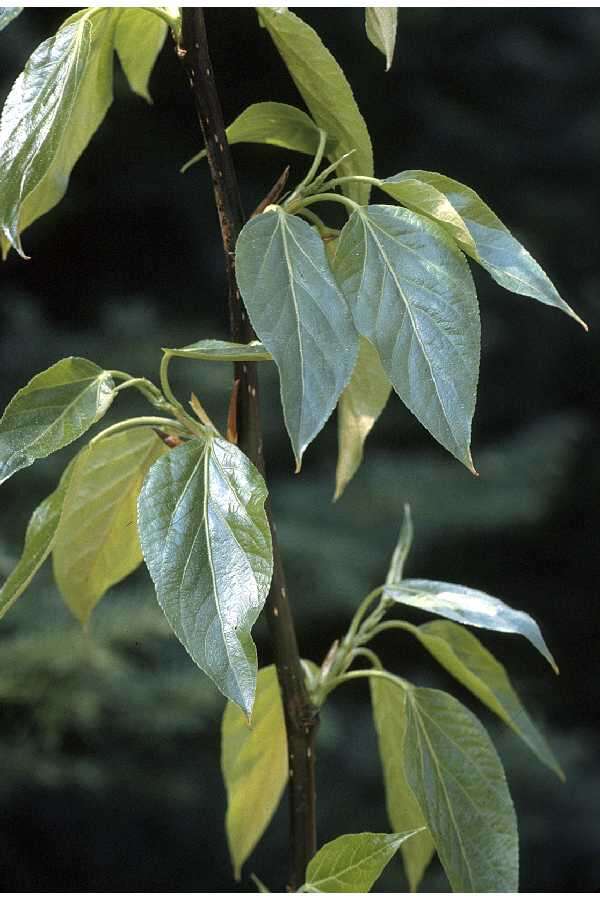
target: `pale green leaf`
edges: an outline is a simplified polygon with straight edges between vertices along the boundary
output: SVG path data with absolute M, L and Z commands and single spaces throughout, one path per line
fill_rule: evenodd
M 255 362 L 272 360 L 272 356 L 260 341 L 253 341 L 248 344 L 240 344 L 232 342 L 213 339 L 206 339 L 184 347 L 175 349 L 163 348 L 164 352 L 174 356 L 183 358 L 210 361 L 241 362 L 246 361 Z
M 23 10 L 23 7 L 13 6 L 9 7 L 0 7 L 0 31 L 7 27 Z
M 308 864 L 306 872 L 306 882 L 299 890 L 303 892 L 368 892 L 402 844 L 417 833 L 413 830 L 397 834 L 371 833 L 345 834 L 326 844 L 319 850 Z
M 383 770 L 387 812 L 391 827 L 398 832 L 427 825 L 422 812 L 406 779 L 404 764 L 406 725 L 406 692 L 399 686 L 380 678 L 370 678 L 370 686 L 374 721 L 378 739 L 379 754 Z M 430 832 L 425 829 L 401 847 L 405 871 L 411 891 L 416 891 L 427 867 L 435 851 Z
M 167 24 L 157 15 L 141 8 L 124 8 L 117 22 L 114 37 L 114 46 L 131 89 L 149 102 L 152 102 L 148 89 L 149 79 L 159 53 L 163 46 L 167 31 Z
M 357 361 L 349 384 L 342 393 L 338 402 L 338 457 L 337 462 L 335 500 L 339 498 L 361 464 L 364 444 L 368 435 L 385 407 L 391 390 L 391 384 L 382 366 L 377 351 L 369 341 L 362 337 L 359 341 L 359 349 Z
M 412 633 L 444 668 L 473 693 L 519 735 L 540 760 L 564 780 L 564 775 L 548 744 L 531 720 L 510 682 L 505 669 L 471 632 L 461 626 L 450 621 L 437 620 L 417 627 L 405 622 L 405 628 Z
M 17 564 L 0 589 L 0 619 L 6 613 L 26 589 L 51 552 L 61 516 L 65 496 L 72 467 L 72 462 L 65 470 L 55 491 L 50 495 L 34 510 L 28 525 L 22 554 Z
M 389 6 L 390 7 L 369 7 L 365 9 L 365 26 L 367 35 L 372 44 L 384 55 L 386 62 L 386 72 L 390 69 L 393 59 L 396 38 L 397 22 L 397 8 Z
M 113 60 L 113 32 L 121 9 L 95 8 L 76 13 L 55 34 L 36 49 L 15 83 L 6 101 L 0 123 L 0 169 L 3 173 L 0 185 L 0 237 L 4 257 L 12 244 L 22 256 L 21 234 L 29 225 L 57 204 L 65 194 L 72 169 L 102 120 L 112 100 Z
M 305 112 L 291 105 L 275 102 L 260 102 L 250 106 L 239 115 L 226 129 L 227 143 L 232 144 L 244 142 L 266 144 L 314 156 L 319 145 L 320 135 L 319 129 L 313 121 Z M 184 172 L 195 163 L 206 157 L 207 151 L 203 150 L 187 162 L 180 171 Z M 329 140 L 328 145 L 331 152 L 333 141 Z
M 455 180 L 439 174 L 420 170 L 404 172 L 387 180 L 396 184 L 395 191 L 402 180 L 417 181 L 444 195 L 466 226 L 470 235 L 470 240 L 464 240 L 449 222 L 444 209 L 444 214 L 440 217 L 425 203 L 416 199 L 402 199 L 403 203 L 428 215 L 434 215 L 441 225 L 448 228 L 464 251 L 485 268 L 496 282 L 509 291 L 534 298 L 547 305 L 557 307 L 575 319 L 587 330 L 587 326 L 561 297 L 544 271 L 494 213 L 473 190 Z
M 420 609 L 433 614 L 442 616 L 462 624 L 483 628 L 498 632 L 519 634 L 525 637 L 547 660 L 557 673 L 558 667 L 543 638 L 538 625 L 530 615 L 522 611 L 513 609 L 500 600 L 484 592 L 459 585 L 420 579 L 406 579 L 395 585 L 386 584 L 384 596 L 397 602 Z
M 255 702 L 250 725 L 238 706 L 230 702 L 226 706 L 222 722 L 221 765 L 227 793 L 226 833 L 236 881 L 240 879 L 242 866 L 261 838 L 278 806 L 288 778 L 287 740 L 282 702 L 275 665 L 258 670 Z
M 380 182 L 379 187 L 386 193 L 403 205 L 414 211 L 428 216 L 443 225 L 460 247 L 471 255 L 476 253 L 475 244 L 466 224 L 444 193 L 432 185 L 416 179 L 407 178 L 403 173 L 384 180 Z
M 407 723 L 404 756 L 406 778 L 425 818 L 452 889 L 456 892 L 516 892 L 518 888 L 518 837 L 516 817 L 501 762 L 485 730 L 476 718 L 454 698 L 441 691 L 423 688 L 412 688 L 407 693 Z
M 105 591 L 134 571 L 142 560 L 136 520 L 138 496 L 148 469 L 167 449 L 151 428 L 137 428 L 110 436 L 88 446 L 77 456 L 64 502 L 63 513 L 53 549 L 53 564 L 55 580 L 68 607 L 82 624 L 86 622 Z
M 305 449 L 327 421 L 342 391 L 350 379 L 357 353 L 358 337 L 345 301 L 334 280 L 321 238 L 305 221 L 278 208 L 251 219 L 241 232 L 236 249 L 236 269 L 239 287 L 254 330 L 274 359 L 279 369 L 284 417 L 299 469 Z
M 404 504 L 404 515 L 397 543 L 392 556 L 386 578 L 386 584 L 396 584 L 402 580 L 403 576 L 404 566 L 412 545 L 414 533 L 413 528 L 411 512 L 409 504 Z
M 158 601 L 174 632 L 197 665 L 211 678 L 220 691 L 250 715 L 254 699 L 257 667 L 255 646 L 250 632 L 265 602 L 270 585 L 273 561 L 270 531 L 264 507 L 267 491 L 261 475 L 237 447 L 218 437 L 209 436 L 204 440 L 192 440 L 167 453 L 151 467 L 138 501 L 138 524 L 143 554 L 156 588 Z
M 368 130 L 354 98 L 352 91 L 339 65 L 313 29 L 292 12 L 270 8 L 259 8 L 259 18 L 269 32 L 292 78 L 304 100 L 317 126 L 326 132 L 333 145 L 326 154 L 333 163 L 344 154 L 354 150 L 353 154 L 339 164 L 337 171 L 338 176 L 357 175 L 373 176 L 373 154 Z M 342 189 L 350 197 L 360 203 L 368 203 L 370 188 L 368 184 L 348 183 Z
M 7 407 L 0 422 L 0 483 L 21 469 L 67 445 L 79 437 L 104 415 L 114 396 L 114 384 L 109 372 L 82 358 L 70 357 L 60 361 L 36 376 L 16 394 Z
M 475 405 L 480 353 L 480 325 L 476 293 L 465 257 L 442 229 L 431 221 L 399 207 L 373 205 L 354 212 L 342 230 L 334 261 L 336 278 L 349 302 L 358 331 L 376 347 L 385 372 L 404 403 L 439 442 L 474 472 L 470 449 L 471 423 Z

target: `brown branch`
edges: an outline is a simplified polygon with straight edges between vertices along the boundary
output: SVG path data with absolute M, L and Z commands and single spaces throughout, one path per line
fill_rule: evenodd
M 284 708 L 288 742 L 289 766 L 291 849 L 290 887 L 293 891 L 304 882 L 306 865 L 316 850 L 315 786 L 315 761 L 314 742 L 318 719 L 317 712 L 310 701 L 304 680 L 294 625 L 287 597 L 284 574 L 275 530 L 268 507 L 273 542 L 274 572 L 266 609 Z M 210 57 L 202 9 L 183 7 L 183 43 L 179 51 L 191 88 L 201 129 L 205 141 L 224 247 L 229 289 L 229 316 L 232 341 L 246 343 L 255 337 L 241 300 L 235 277 L 235 245 L 244 220 L 237 179 L 227 139 Z M 263 474 L 265 470 L 258 398 L 258 384 L 256 363 L 236 363 L 234 377 L 238 381 L 236 419 L 238 444 Z

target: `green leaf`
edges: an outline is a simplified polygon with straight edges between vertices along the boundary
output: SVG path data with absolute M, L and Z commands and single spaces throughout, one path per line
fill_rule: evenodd
M 255 341 L 248 344 L 240 344 L 232 342 L 213 339 L 206 339 L 179 349 L 163 348 L 164 352 L 172 356 L 191 359 L 213 361 L 236 362 L 251 361 L 249 362 L 272 361 L 272 357 L 261 342 Z
M 377 351 L 369 341 L 360 337 L 358 356 L 350 382 L 342 393 L 338 402 L 338 456 L 336 472 L 336 486 L 334 501 L 339 498 L 361 464 L 365 440 L 385 407 L 391 390 L 391 384 L 382 366 Z
M 536 299 L 547 305 L 557 307 L 577 321 L 587 330 L 587 326 L 567 303 L 561 297 L 544 271 L 494 213 L 473 190 L 455 180 L 439 174 L 420 170 L 406 171 L 386 181 L 398 184 L 405 179 L 421 183 L 427 197 L 427 186 L 444 195 L 467 227 L 471 239 L 465 241 L 448 222 L 445 209 L 442 217 L 427 207 L 432 201 L 421 202 L 416 198 L 405 198 L 401 202 L 428 215 L 434 215 L 441 225 L 449 229 L 464 251 L 485 268 L 496 282 L 509 291 Z
M 439 226 L 407 210 L 390 206 L 373 205 L 354 212 L 342 230 L 334 261 L 334 273 L 351 307 L 357 330 L 376 347 L 386 374 L 404 403 L 439 442 L 474 472 L 470 449 L 471 423 L 475 405 L 480 353 L 480 326 L 476 294 L 467 263 L 462 254 Z
M 17 471 L 32 464 L 36 460 L 45 457 L 76 440 L 104 415 L 114 397 L 114 384 L 109 372 L 82 358 L 67 357 L 36 376 L 16 394 L 7 407 L 0 422 L 0 484 Z
M 240 879 L 242 866 L 258 843 L 277 809 L 288 778 L 287 741 L 283 709 L 275 665 L 258 670 L 255 702 L 250 725 L 238 706 L 230 702 L 226 706 L 222 723 L 222 740 L 221 765 L 227 793 L 226 829 L 229 849 L 236 880 Z
M 504 668 L 486 648 L 467 629 L 450 621 L 437 620 L 417 627 L 409 623 L 405 623 L 406 630 L 410 631 L 445 669 L 474 694 L 520 736 L 540 760 L 564 780 L 564 775 L 548 744 L 532 722 L 512 686 Z
M 149 79 L 159 53 L 163 46 L 167 31 L 167 24 L 155 14 L 140 8 L 124 8 L 117 22 L 114 38 L 114 46 L 131 89 L 150 103 L 152 102 L 148 89 Z
M 60 520 L 65 496 L 72 467 L 72 462 L 65 470 L 55 491 L 50 495 L 35 509 L 28 524 L 23 551 L 17 564 L 0 589 L 0 617 L 1 619 L 26 589 L 51 552 Z
M 334 280 L 321 238 L 305 221 L 278 208 L 251 219 L 242 230 L 236 248 L 236 269 L 239 287 L 254 330 L 272 355 L 279 369 L 284 416 L 299 470 L 304 451 L 328 419 L 342 391 L 350 379 L 357 353 L 358 337 L 345 301 Z
M 412 688 L 407 693 L 407 726 L 404 753 L 406 777 L 431 832 L 439 857 L 454 892 L 516 892 L 518 888 L 518 838 L 516 818 L 501 762 L 485 730 L 476 718 L 454 698 L 440 691 L 423 688 Z
M 63 513 L 53 549 L 53 565 L 55 579 L 68 607 L 83 625 L 88 620 L 94 608 L 107 590 L 135 570 L 142 560 L 136 521 L 137 501 L 145 475 L 150 467 L 167 449 L 151 428 L 137 428 L 110 436 L 90 445 L 81 452 L 76 460 L 64 502 Z
M 525 637 L 547 660 L 558 674 L 558 667 L 543 638 L 538 625 L 529 614 L 512 608 L 498 599 L 481 591 L 454 584 L 418 579 L 406 579 L 395 585 L 386 584 L 384 596 L 397 602 L 445 617 L 459 623 L 487 629 L 498 632 L 519 634 Z
M 314 156 L 319 145 L 320 134 L 319 129 L 310 117 L 305 112 L 291 105 L 275 102 L 260 102 L 250 106 L 239 115 L 226 129 L 227 143 L 232 144 L 245 142 L 267 144 Z M 184 172 L 195 163 L 206 157 L 207 151 L 203 150 L 188 161 L 180 171 Z M 331 151 L 334 143 L 330 140 L 327 145 Z
M 15 83 L 6 101 L 0 123 L 0 169 L 3 174 L 0 186 L 0 236 L 4 258 L 11 244 L 24 257 L 20 234 L 33 222 L 57 204 L 65 194 L 72 169 L 101 122 L 112 100 L 113 54 L 113 31 L 121 10 L 109 8 L 94 8 L 75 13 L 55 34 L 36 49 Z
M 370 686 L 374 721 L 378 739 L 379 753 L 383 771 L 387 812 L 391 827 L 398 832 L 413 828 L 424 827 L 426 823 L 418 803 L 407 782 L 404 767 L 406 724 L 406 692 L 397 685 L 380 678 L 370 678 Z M 435 850 L 430 832 L 425 829 L 402 847 L 404 867 L 411 891 L 416 891 Z
M 213 681 L 220 691 L 250 715 L 254 699 L 257 667 L 256 650 L 250 632 L 264 604 L 270 585 L 273 561 L 270 531 L 264 507 L 267 491 L 261 475 L 237 447 L 218 437 L 209 436 L 204 440 L 192 440 L 166 454 L 151 467 L 138 502 L 138 524 L 143 554 L 156 588 L 158 601 L 174 632 L 194 661 Z
M 373 154 L 368 130 L 343 72 L 331 53 L 326 49 L 317 33 L 296 15 L 286 10 L 280 11 L 274 8 L 258 8 L 260 21 L 267 29 L 292 78 L 304 100 L 317 126 L 326 132 L 333 145 L 326 153 L 330 161 L 334 162 L 344 154 L 354 150 L 354 154 L 338 164 L 337 171 L 338 176 L 357 175 L 373 176 Z M 342 187 L 347 196 L 359 203 L 368 203 L 370 188 L 368 184 L 348 183 Z
M 306 872 L 306 882 L 299 890 L 303 892 L 368 892 L 402 844 L 415 834 L 415 830 L 398 834 L 370 833 L 345 834 L 326 844 L 319 850 L 308 864 Z
M 367 36 L 372 44 L 383 54 L 386 60 L 386 72 L 390 69 L 393 59 L 396 38 L 397 22 L 397 7 L 367 7 L 365 11 L 365 25 Z
M 404 566 L 412 545 L 414 535 L 411 512 L 409 504 L 404 504 L 404 515 L 397 543 L 392 556 L 386 578 L 386 584 L 397 584 L 402 580 L 403 576 Z
M 0 31 L 7 27 L 23 10 L 23 7 L 0 7 Z

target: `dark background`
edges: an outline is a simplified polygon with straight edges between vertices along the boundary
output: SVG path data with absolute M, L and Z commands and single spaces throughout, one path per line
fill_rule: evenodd
M 264 369 L 262 399 L 272 493 L 303 655 L 320 661 L 364 593 L 382 580 L 406 500 L 412 504 L 417 538 L 407 572 L 482 588 L 537 617 L 562 670 L 559 679 L 522 638 L 478 634 L 508 666 L 523 700 L 549 738 L 568 775 L 566 786 L 540 767 L 523 744 L 452 683 L 406 634 L 380 642 L 387 663 L 418 684 L 453 689 L 488 725 L 506 766 L 520 823 L 523 891 L 596 891 L 600 827 L 598 612 L 600 496 L 598 162 L 600 158 L 600 13 L 594 9 L 402 9 L 394 69 L 384 75 L 382 57 L 366 42 L 360 9 L 300 9 L 345 68 L 374 139 L 377 174 L 386 176 L 412 167 L 441 171 L 477 189 L 547 270 L 566 300 L 590 323 L 589 336 L 559 312 L 502 291 L 482 272 L 475 272 L 482 310 L 483 353 L 473 447 L 480 478 L 475 480 L 428 436 L 394 397 L 368 442 L 366 462 L 340 502 L 332 506 L 336 439 L 334 420 L 308 450 L 301 477 L 294 477 L 291 453 L 281 423 L 276 379 Z M 0 625 L 0 886 L 4 891 L 234 890 L 224 836 L 224 794 L 219 767 L 219 723 L 223 702 L 168 632 L 143 570 L 108 594 L 96 613 L 89 633 L 81 633 L 63 609 L 47 567 Z M 131 93 L 117 71 L 114 106 L 76 169 L 65 201 L 24 234 L 29 263 L 11 255 L 1 272 L 0 405 L 33 375 L 67 354 L 84 355 L 103 365 L 156 377 L 160 348 L 226 334 L 222 258 L 205 166 L 181 176 L 178 167 L 199 148 L 198 132 L 181 68 L 168 41 L 151 80 L 152 108 Z M 365 685 L 351 685 L 336 695 L 323 714 L 319 743 L 320 842 L 348 830 L 386 830 L 383 793 Z M 252 8 L 208 11 L 209 37 L 227 121 L 252 102 L 269 99 L 301 103 Z M 7 575 L 17 558 L 29 513 L 55 482 L 71 448 L 4 484 L 0 512 L 0 574 Z M 71 10 L 29 9 L 0 36 L 0 96 L 3 100 L 30 53 Z M 275 149 L 242 144 L 234 149 L 246 208 L 253 209 L 289 161 L 298 180 L 308 160 Z M 227 367 L 181 364 L 175 381 L 183 397 L 193 388 L 220 422 L 230 381 Z M 286 813 L 283 807 L 247 869 L 278 890 L 286 877 Z M 399 861 L 379 883 L 384 890 L 406 889 Z M 261 663 L 270 662 L 268 635 L 260 624 L 256 633 Z M 423 885 L 430 890 L 447 889 L 437 863 Z M 139 401 L 119 399 L 119 414 L 142 411 Z

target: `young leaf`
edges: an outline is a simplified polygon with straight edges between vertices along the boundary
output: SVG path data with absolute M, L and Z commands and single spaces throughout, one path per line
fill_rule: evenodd
M 523 635 L 543 655 L 558 674 L 558 667 L 543 638 L 538 625 L 528 613 L 513 609 L 498 599 L 481 591 L 454 584 L 418 579 L 406 579 L 395 585 L 386 585 L 384 595 L 394 601 L 445 617 L 459 623 L 505 633 L 513 633 Z
M 221 765 L 227 793 L 226 827 L 228 843 L 236 880 L 240 879 L 242 866 L 261 838 L 278 806 L 288 777 L 287 741 L 283 709 L 275 665 L 258 670 L 255 702 L 250 725 L 238 706 L 230 702 L 226 706 L 222 723 L 222 742 Z
M 76 13 L 55 34 L 36 49 L 15 83 L 6 101 L 0 123 L 0 169 L 3 173 L 0 188 L 0 240 L 4 258 L 12 244 L 22 256 L 21 233 L 34 221 L 56 205 L 65 194 L 72 169 L 102 120 L 112 100 L 113 56 L 113 35 L 115 23 L 122 10 L 109 8 L 95 8 Z
M 334 147 L 326 151 L 330 161 L 334 162 L 344 154 L 354 150 L 353 154 L 339 164 L 336 174 L 343 176 L 359 174 L 373 176 L 373 155 L 369 134 L 350 87 L 340 67 L 314 30 L 292 12 L 264 7 L 258 10 L 261 23 L 266 27 L 292 78 L 304 100 L 317 126 L 326 132 Z M 369 185 L 349 182 L 343 188 L 345 194 L 360 203 L 368 203 L 370 190 Z
M 242 230 L 236 248 L 236 268 L 239 287 L 252 324 L 258 336 L 272 355 L 279 369 L 284 416 L 299 470 L 304 451 L 328 419 L 343 389 L 350 379 L 357 353 L 358 337 L 345 301 L 333 278 L 322 240 L 306 222 L 279 209 L 252 218 Z
M 407 692 L 407 728 L 404 748 L 406 777 L 433 837 L 437 851 L 453 891 L 458 892 L 516 892 L 518 888 L 518 834 L 514 809 L 501 763 L 487 733 L 477 719 L 453 697 L 441 691 L 414 687 Z
M 263 606 L 269 589 L 273 563 L 270 531 L 264 507 L 267 491 L 261 475 L 237 447 L 218 437 L 209 436 L 204 440 L 192 440 L 167 453 L 153 465 L 145 481 L 138 503 L 138 524 L 143 555 L 155 585 L 158 601 L 174 632 L 197 665 L 211 678 L 220 691 L 250 715 L 254 699 L 257 667 L 256 650 L 250 632 Z
M 314 157 L 318 147 L 320 136 L 319 128 L 305 112 L 291 105 L 275 102 L 260 102 L 250 106 L 239 115 L 225 130 L 229 145 L 244 142 L 267 144 L 303 153 Z M 206 150 L 202 150 L 186 163 L 180 171 L 184 172 L 207 155 Z M 333 150 L 333 142 L 329 140 L 329 150 Z
M 372 44 L 384 55 L 386 62 L 386 72 L 390 69 L 393 59 L 396 38 L 397 22 L 397 7 L 367 7 L 365 11 L 365 25 L 367 36 Z
M 30 465 L 36 460 L 47 456 L 77 439 L 105 414 L 114 397 L 114 384 L 109 372 L 82 358 L 67 357 L 36 376 L 16 394 L 7 407 L 0 422 L 0 484 L 17 471 Z
M 326 844 L 319 850 L 308 864 L 306 872 L 306 882 L 299 890 L 303 892 L 368 892 L 402 844 L 417 833 L 413 830 L 397 834 L 371 833 L 345 834 Z
M 429 187 L 444 195 L 467 227 L 471 240 L 466 241 L 450 226 L 453 235 L 465 252 L 486 269 L 495 281 L 509 291 L 534 298 L 547 305 L 557 307 L 580 323 L 587 331 L 587 326 L 567 303 L 562 299 L 546 274 L 539 265 L 493 212 L 474 191 L 457 181 L 437 173 L 416 170 L 402 173 L 386 181 L 395 183 L 396 187 L 405 179 L 420 182 L 424 192 Z M 432 210 L 430 200 L 423 202 L 416 195 L 400 200 L 408 206 L 436 218 L 442 226 L 449 228 L 445 207 L 442 217 Z
M 411 512 L 409 504 L 404 504 L 404 515 L 397 543 L 392 556 L 386 578 L 386 584 L 397 584 L 402 580 L 403 576 L 404 566 L 412 545 L 414 535 Z
M 26 589 L 51 552 L 61 516 L 65 494 L 72 469 L 72 462 L 65 470 L 55 491 L 50 495 L 35 509 L 28 524 L 23 551 L 19 561 L 0 589 L 0 619 L 6 613 Z
M 391 389 L 391 384 L 382 366 L 377 351 L 369 341 L 362 337 L 359 340 L 359 348 L 357 361 L 349 383 L 342 393 L 338 402 L 338 456 L 336 472 L 336 486 L 334 501 L 339 498 L 361 464 L 365 440 L 386 405 Z
M 518 734 L 540 760 L 564 780 L 564 775 L 548 744 L 532 722 L 512 686 L 504 668 L 486 648 L 467 629 L 450 621 L 437 620 L 417 627 L 405 622 L 406 627 L 447 671 L 472 692 Z
M 243 344 L 213 339 L 205 339 L 179 349 L 163 348 L 164 352 L 177 357 L 191 359 L 213 361 L 236 362 L 250 361 L 254 362 L 263 361 L 272 361 L 272 357 L 261 342 L 255 341 L 248 344 Z
M 351 307 L 357 330 L 372 342 L 378 351 L 385 372 L 404 403 L 439 442 L 474 472 L 470 449 L 471 423 L 475 405 L 480 349 L 480 326 L 476 294 L 467 263 L 454 243 L 439 226 L 407 210 L 389 206 L 373 205 L 354 212 L 342 230 L 334 261 L 334 273 Z
M 148 90 L 149 79 L 159 53 L 163 46 L 168 26 L 158 15 L 141 8 L 124 8 L 119 17 L 116 25 L 114 37 L 114 46 L 130 86 L 133 91 L 151 103 L 152 100 Z
M 147 470 L 167 449 L 151 428 L 139 428 L 115 434 L 85 448 L 76 460 L 64 502 L 63 512 L 53 549 L 53 565 L 55 579 L 68 607 L 83 625 L 88 620 L 93 610 L 108 588 L 122 580 L 136 568 L 142 560 L 136 521 L 137 500 Z
M 422 812 L 406 779 L 404 764 L 406 725 L 406 691 L 383 678 L 371 678 L 370 686 L 374 721 L 378 739 L 379 754 L 383 770 L 387 812 L 391 827 L 398 832 L 427 825 Z M 401 846 L 405 871 L 411 892 L 416 891 L 435 850 L 430 832 L 426 829 L 414 836 L 412 840 Z
M 23 11 L 23 7 L 0 7 L 0 32 Z

